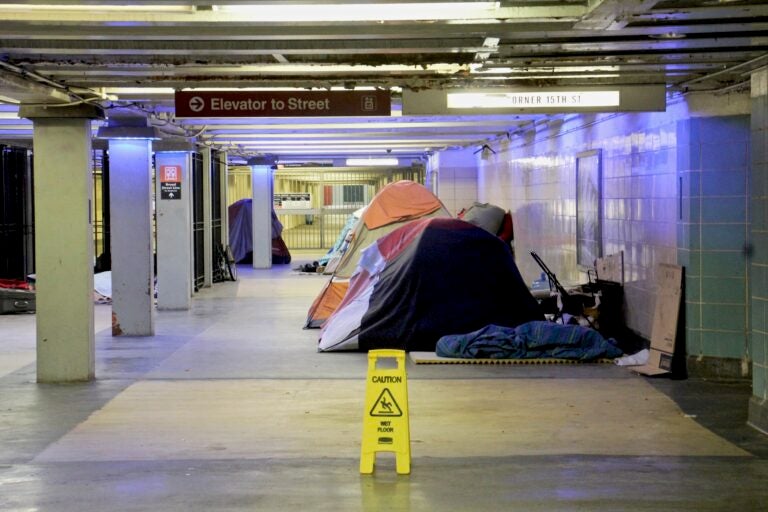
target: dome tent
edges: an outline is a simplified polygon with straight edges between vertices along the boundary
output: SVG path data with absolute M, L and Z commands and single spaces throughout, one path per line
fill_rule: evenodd
M 349 242 L 347 249 L 338 259 L 338 264 L 332 269 L 333 275 L 318 295 L 309 310 L 305 328 L 319 328 L 335 310 L 347 292 L 349 280 L 357 265 L 363 249 L 381 237 L 393 231 L 407 222 L 424 217 L 451 217 L 449 213 L 438 198 L 424 186 L 413 181 L 401 180 L 385 186 L 377 193 L 363 212 L 360 219 L 348 236 Z
M 429 218 L 412 221 L 380 239 L 364 250 L 358 267 L 350 282 L 349 290 L 338 308 L 323 326 L 318 349 L 322 351 L 394 348 L 412 351 L 434 351 L 437 340 L 444 335 L 470 332 L 491 324 L 513 327 L 532 320 L 544 320 L 539 306 L 524 282 L 516 266 L 509 246 L 483 229 L 458 219 Z
M 236 201 L 228 207 L 229 231 L 229 240 L 235 263 L 251 263 L 253 258 L 252 223 L 252 198 L 247 198 Z M 291 255 L 281 236 L 283 228 L 274 210 L 272 210 L 272 264 L 286 264 L 291 262 Z

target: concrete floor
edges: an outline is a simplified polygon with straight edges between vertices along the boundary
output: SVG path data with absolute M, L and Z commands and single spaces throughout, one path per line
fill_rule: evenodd
M 240 266 L 240 282 L 219 284 L 196 295 L 191 312 L 158 312 L 156 335 L 150 338 L 110 337 L 110 306 L 97 306 L 97 380 L 91 383 L 59 386 L 34 384 L 34 315 L 0 316 L 0 511 L 339 511 L 656 510 L 768 510 L 768 437 L 745 426 L 750 384 L 644 378 L 611 364 L 541 366 L 408 365 L 413 469 L 409 476 L 395 475 L 393 455 L 379 455 L 373 476 L 358 474 L 367 360 L 364 353 L 316 353 L 317 331 L 301 330 L 308 306 L 328 277 L 293 274 L 289 268 L 311 260 L 301 255 L 291 265 L 260 272 Z

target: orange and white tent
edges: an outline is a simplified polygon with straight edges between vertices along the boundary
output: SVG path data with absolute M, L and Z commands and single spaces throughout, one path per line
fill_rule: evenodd
M 410 221 L 421 218 L 438 217 L 452 217 L 441 202 L 431 191 L 422 185 L 412 181 L 403 180 L 386 185 L 380 190 L 365 209 L 356 225 L 348 235 L 350 239 L 347 250 L 335 261 L 328 264 L 334 265 L 332 277 L 316 298 L 309 310 L 305 328 L 319 328 L 336 309 L 346 294 L 351 276 L 357 266 L 363 249 L 378 239 Z

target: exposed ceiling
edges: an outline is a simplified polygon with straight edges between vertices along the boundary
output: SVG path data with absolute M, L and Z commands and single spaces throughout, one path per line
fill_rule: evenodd
M 542 114 L 446 117 L 399 115 L 397 96 L 403 89 L 524 88 L 665 84 L 669 92 L 713 91 L 724 93 L 748 88 L 750 71 L 768 65 L 768 1 L 748 0 L 611 0 L 431 1 L 401 0 L 359 1 L 331 0 L 190 2 L 173 0 L 102 1 L 97 0 L 0 2 L 0 101 L 0 140 L 29 141 L 30 122 L 16 118 L 17 103 L 99 102 L 106 107 L 129 104 L 151 114 L 152 121 L 184 136 L 197 135 L 198 141 L 223 147 L 242 155 L 269 153 L 283 157 L 312 158 L 387 154 L 416 157 L 430 151 L 477 144 L 537 120 Z M 173 90 L 208 88 L 361 88 L 366 87 L 391 89 L 394 99 L 393 118 L 316 118 L 176 119 L 173 112 Z

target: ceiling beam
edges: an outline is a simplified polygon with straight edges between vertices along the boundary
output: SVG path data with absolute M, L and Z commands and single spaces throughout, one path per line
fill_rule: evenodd
M 625 0 L 588 0 L 588 12 L 583 16 L 581 20 L 574 24 L 574 28 L 580 30 L 591 30 L 595 31 L 610 30 L 617 30 L 626 26 L 631 15 L 645 13 L 654 7 L 660 0 L 643 0 L 628 2 Z

